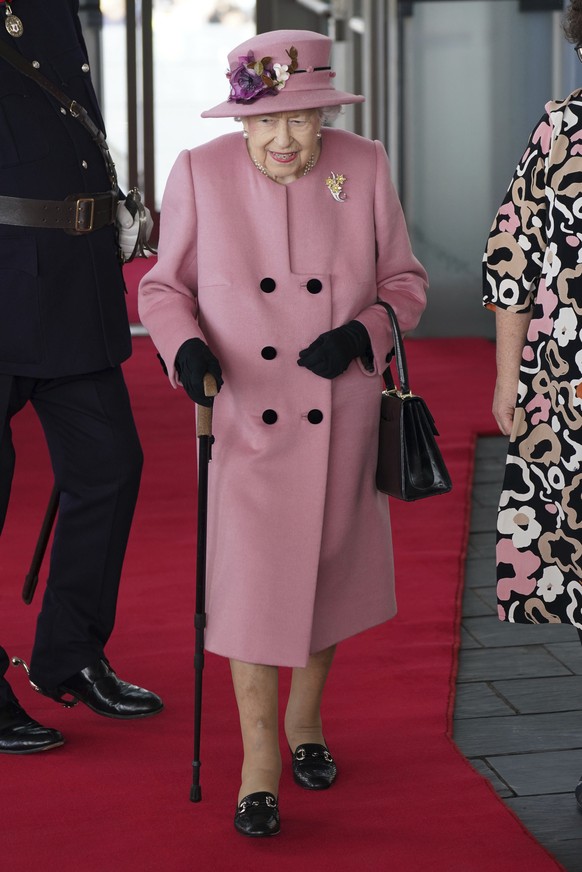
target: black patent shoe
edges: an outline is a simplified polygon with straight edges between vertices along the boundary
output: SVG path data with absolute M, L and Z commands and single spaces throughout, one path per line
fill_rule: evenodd
M 280 833 L 280 819 L 277 799 L 272 793 L 260 791 L 250 794 L 243 798 L 237 807 L 234 819 L 234 826 L 242 834 L 253 837 L 261 837 L 274 835 Z
M 55 693 L 39 688 L 40 692 L 64 704 L 63 696 L 67 695 L 84 704 L 97 714 L 118 719 L 129 719 L 146 717 L 159 713 L 163 708 L 163 702 L 156 694 L 142 688 L 119 679 L 106 661 L 100 660 L 95 664 L 82 670 L 59 685 Z
M 323 790 L 329 788 L 337 777 L 337 768 L 332 756 L 324 745 L 312 743 L 306 743 L 298 745 L 292 756 L 292 762 L 293 776 L 296 783 L 303 788 L 311 790 Z
M 575 789 L 575 796 L 577 804 L 578 810 L 582 813 L 582 776 L 579 782 Z
M 15 700 L 10 700 L 0 708 L 0 753 L 11 754 L 27 754 L 44 751 L 64 745 L 63 735 L 57 730 L 45 727 L 31 718 Z

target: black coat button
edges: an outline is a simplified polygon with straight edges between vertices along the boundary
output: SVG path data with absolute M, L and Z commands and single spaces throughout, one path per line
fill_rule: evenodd
M 277 421 L 278 417 L 277 412 L 271 409 L 268 409 L 263 412 L 262 418 L 265 424 L 272 425 Z
M 318 294 L 322 289 L 322 282 L 318 279 L 309 279 L 306 285 L 308 292 L 312 294 Z
M 323 413 L 318 409 L 313 409 L 308 412 L 307 417 L 308 421 L 313 424 L 319 424 L 323 419 Z
M 276 282 L 271 277 L 266 277 L 261 280 L 260 285 L 261 290 L 265 293 L 271 293 L 275 290 L 276 286 Z
M 261 351 L 262 357 L 267 360 L 273 360 L 277 356 L 277 352 L 275 348 L 271 346 L 265 346 Z

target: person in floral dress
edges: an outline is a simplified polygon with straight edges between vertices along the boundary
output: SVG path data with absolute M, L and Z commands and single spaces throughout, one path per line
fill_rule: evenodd
M 497 586 L 499 618 L 507 622 L 572 624 L 582 636 L 582 181 L 582 88 L 562 100 L 549 102 L 535 127 L 494 222 L 484 257 L 484 306 L 495 311 L 497 340 L 497 377 L 492 410 L 502 434 L 511 436 L 497 521 Z M 565 14 L 565 32 L 582 59 L 582 0 L 572 0 Z M 576 799 L 582 811 L 582 778 L 576 789 Z

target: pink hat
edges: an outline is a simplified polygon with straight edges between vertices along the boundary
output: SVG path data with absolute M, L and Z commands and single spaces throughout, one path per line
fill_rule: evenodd
M 360 102 L 364 100 L 362 96 L 336 90 L 333 84 L 334 73 L 329 66 L 332 40 L 325 35 L 305 30 L 281 30 L 258 34 L 237 47 L 228 56 L 229 70 L 226 75 L 229 80 L 231 93 L 228 100 L 202 113 L 202 117 L 235 117 L 313 108 Z

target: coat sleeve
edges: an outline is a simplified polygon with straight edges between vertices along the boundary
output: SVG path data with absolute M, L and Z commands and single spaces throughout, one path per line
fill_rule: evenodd
M 206 341 L 197 321 L 197 236 L 196 227 L 197 217 L 195 196 L 189 151 L 183 151 L 178 157 L 170 173 L 162 201 L 158 255 L 157 264 L 141 279 L 138 295 L 138 307 L 140 318 L 150 335 L 166 365 L 171 383 L 175 387 L 178 383 L 174 364 L 177 351 L 184 342 L 191 338 L 199 338 Z
M 483 262 L 483 303 L 488 309 L 498 307 L 514 312 L 526 312 L 530 309 L 540 279 L 547 242 L 546 235 L 546 220 L 547 208 L 545 188 L 546 167 L 552 133 L 550 119 L 547 112 L 534 129 L 525 152 L 517 167 L 504 200 L 495 218 L 488 240 Z
M 376 246 L 376 277 L 378 298 L 390 304 L 396 313 L 402 332 L 408 332 L 416 326 L 426 305 L 426 290 L 428 282 L 425 270 L 413 254 L 401 205 L 392 181 L 388 157 L 382 144 L 375 140 L 376 172 L 374 207 Z M 368 372 L 361 363 L 362 371 L 372 375 L 385 370 L 387 356 L 393 347 L 392 333 L 385 308 L 373 304 L 355 316 L 366 328 L 369 334 L 373 353 L 374 369 Z

